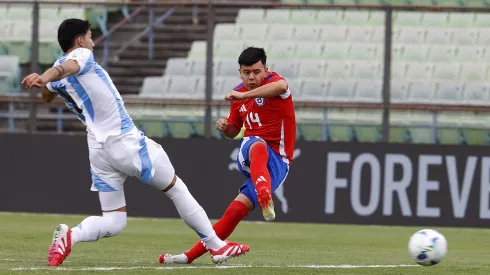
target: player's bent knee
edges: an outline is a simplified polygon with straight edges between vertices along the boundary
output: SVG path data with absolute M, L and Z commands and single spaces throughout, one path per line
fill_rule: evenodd
M 108 220 L 109 224 L 109 228 L 107 228 L 107 232 L 108 234 L 104 237 L 110 237 L 115 236 L 119 234 L 123 231 L 127 224 L 127 213 L 125 212 L 120 212 L 114 211 L 116 212 L 104 212 L 103 214 L 103 218 Z
M 161 154 L 157 159 L 154 164 L 155 170 L 153 177 L 149 184 L 159 190 L 166 190 L 170 186 L 175 183 L 176 179 L 175 170 L 165 154 Z

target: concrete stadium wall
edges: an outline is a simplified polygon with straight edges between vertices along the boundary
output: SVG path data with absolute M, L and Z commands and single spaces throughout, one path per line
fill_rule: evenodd
M 293 165 L 282 190 L 274 197 L 278 221 L 299 222 L 399 225 L 487 227 L 490 221 L 490 159 L 487 147 L 442 146 L 422 145 L 373 144 L 298 142 Z M 0 160 L 2 171 L 0 199 L 0 211 L 19 211 L 24 212 L 98 214 L 100 207 L 96 193 L 89 190 L 91 183 L 86 136 L 0 134 Z M 239 141 L 195 139 L 184 140 L 168 139 L 156 139 L 166 150 L 175 166 L 177 173 L 187 184 L 191 191 L 207 212 L 210 218 L 219 218 L 230 202 L 236 195 L 245 178 L 238 172 L 235 160 L 239 145 Z M 165 195 L 135 179 L 128 179 L 125 185 L 129 216 L 178 217 L 176 210 Z M 248 220 L 263 220 L 259 211 L 254 211 Z

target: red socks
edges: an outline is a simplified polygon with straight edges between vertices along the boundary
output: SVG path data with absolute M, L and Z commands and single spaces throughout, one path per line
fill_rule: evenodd
M 251 178 L 257 191 L 260 187 L 264 186 L 268 189 L 270 194 L 272 194 L 271 185 L 271 179 L 270 174 L 267 168 L 268 158 L 268 153 L 267 146 L 262 142 L 256 142 L 253 146 L 250 152 L 250 170 Z
M 217 235 L 220 239 L 224 240 L 229 237 L 236 227 L 241 220 L 246 217 L 249 211 L 248 207 L 244 203 L 237 201 L 233 201 L 226 210 L 221 219 L 214 224 L 213 227 Z M 207 251 L 203 244 L 199 241 L 188 251 L 184 253 L 188 259 L 188 263 L 192 262 L 199 257 L 205 254 Z

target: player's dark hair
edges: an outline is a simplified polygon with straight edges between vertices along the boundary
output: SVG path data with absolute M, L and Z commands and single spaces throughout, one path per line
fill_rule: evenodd
M 71 18 L 73 19 L 67 19 L 63 21 L 60 25 L 58 29 L 58 41 L 61 48 L 63 52 L 66 52 L 73 47 L 76 38 L 83 36 L 89 31 L 90 27 L 89 21 L 78 19 Z
M 238 62 L 240 66 L 244 65 L 245 66 L 250 66 L 260 61 L 262 61 L 265 67 L 267 58 L 264 48 L 251 47 L 248 47 L 241 53 L 238 59 Z

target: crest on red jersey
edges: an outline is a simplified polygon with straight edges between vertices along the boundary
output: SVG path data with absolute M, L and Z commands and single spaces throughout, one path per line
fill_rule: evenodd
M 264 98 L 255 98 L 255 102 L 258 106 L 262 106 L 266 103 L 265 102 Z

